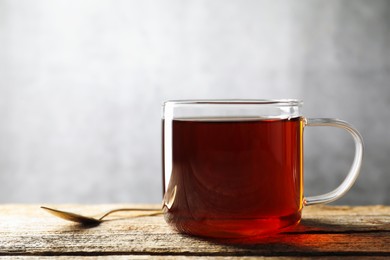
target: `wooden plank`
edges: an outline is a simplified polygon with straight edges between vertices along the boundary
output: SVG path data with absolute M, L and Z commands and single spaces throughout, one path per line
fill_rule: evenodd
M 147 256 L 184 256 L 189 257 L 206 256 L 215 257 L 252 256 L 383 256 L 390 256 L 390 207 L 381 206 L 357 207 L 313 206 L 305 209 L 303 219 L 300 225 L 293 229 L 280 234 L 260 239 L 242 241 L 218 241 L 192 237 L 180 234 L 168 227 L 161 216 L 133 218 L 129 218 L 129 213 L 119 213 L 111 218 L 117 220 L 104 222 L 98 227 L 86 228 L 55 218 L 40 209 L 38 205 L 0 205 L 0 255 L 21 255 L 39 256 L 48 255 L 91 256 L 103 255 L 118 256 L 124 255 Z M 143 207 L 151 205 L 55 205 L 59 208 L 92 215 L 99 212 L 118 207 Z
M 0 256 L 0 260 L 4 259 L 11 260 L 17 260 L 21 259 L 26 260 L 50 260 L 54 258 L 57 259 L 83 259 L 85 260 L 90 259 L 94 260 L 98 258 L 103 260 L 108 259 L 124 260 L 125 259 L 139 260 L 152 259 L 160 260 L 183 259 L 189 259 L 187 260 L 199 259 L 199 256 L 173 256 L 143 255 L 117 255 L 93 256 L 52 256 Z M 278 257 L 272 256 L 204 256 L 200 258 L 203 260 L 211 259 L 212 260 L 257 260 L 304 260 L 313 259 L 313 257 L 289 256 Z M 354 260 L 358 259 L 363 260 L 379 260 L 390 259 L 385 256 L 343 256 L 342 260 Z M 339 260 L 341 256 L 320 256 L 314 258 L 317 260 Z

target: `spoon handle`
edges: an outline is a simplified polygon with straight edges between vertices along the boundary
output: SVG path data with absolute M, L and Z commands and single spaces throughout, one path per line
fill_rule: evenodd
M 107 216 L 113 213 L 123 211 L 142 211 L 140 212 L 147 211 L 153 211 L 153 213 L 149 213 L 140 215 L 137 215 L 137 217 L 140 216 L 153 216 L 162 214 L 162 211 L 158 209 L 148 208 L 117 208 L 119 209 L 114 209 L 109 211 L 102 216 L 98 219 L 100 221 Z

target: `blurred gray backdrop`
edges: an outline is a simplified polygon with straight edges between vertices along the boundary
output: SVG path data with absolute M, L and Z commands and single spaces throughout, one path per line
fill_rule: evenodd
M 161 103 L 169 99 L 228 98 L 296 98 L 305 100 L 304 112 L 307 117 L 333 117 L 346 120 L 360 130 L 365 140 L 366 150 L 362 172 L 356 184 L 338 204 L 390 204 L 390 110 L 390 1 L 348 1 L 212 0 L 118 1 L 100 0 L 35 0 L 0 0 L 0 203 L 51 203 L 160 202 L 162 190 L 161 178 Z M 350 136 L 340 130 L 313 128 L 305 128 L 305 195 L 314 195 L 334 189 L 345 176 L 352 161 L 354 147 Z

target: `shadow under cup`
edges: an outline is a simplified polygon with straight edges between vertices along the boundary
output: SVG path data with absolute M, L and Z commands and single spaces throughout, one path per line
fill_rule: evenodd
M 277 232 L 284 228 L 297 224 L 300 220 L 304 200 L 303 195 L 303 130 L 306 120 L 299 113 L 300 103 L 289 101 L 285 104 L 262 101 L 258 104 L 237 101 L 232 104 L 230 102 L 202 103 L 204 111 L 196 107 L 189 112 L 179 113 L 186 105 L 169 109 L 165 103 L 163 123 L 163 145 L 164 215 L 166 222 L 179 231 L 188 234 L 210 237 L 225 238 L 256 236 Z M 239 105 L 251 107 L 247 110 L 238 110 Z M 218 109 L 224 112 L 221 117 Z M 260 114 L 263 116 L 253 116 L 252 114 Z

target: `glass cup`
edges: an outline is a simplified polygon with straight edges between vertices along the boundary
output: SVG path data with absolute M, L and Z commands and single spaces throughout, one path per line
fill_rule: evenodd
M 163 186 L 164 191 L 163 208 L 166 222 L 181 232 L 194 235 L 219 238 L 231 238 L 255 236 L 278 232 L 282 229 L 299 223 L 303 206 L 332 202 L 345 194 L 355 182 L 361 167 L 363 152 L 363 141 L 358 131 L 349 124 L 341 120 L 325 118 L 304 118 L 301 113 L 302 102 L 298 100 L 184 100 L 164 102 L 163 109 Z M 335 190 L 319 196 L 303 197 L 303 131 L 305 126 L 330 126 L 345 129 L 351 134 L 355 142 L 355 157 L 347 177 Z

